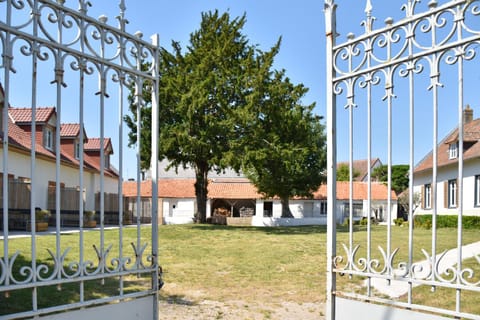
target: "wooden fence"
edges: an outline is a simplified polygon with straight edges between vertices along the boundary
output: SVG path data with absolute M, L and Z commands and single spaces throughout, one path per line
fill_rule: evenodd
M 80 207 L 80 199 L 79 201 L 80 192 L 79 188 L 75 187 L 64 187 L 60 189 L 60 206 L 61 210 L 66 210 L 71 211 L 76 210 L 78 211 Z M 56 209 L 56 186 L 48 186 L 48 200 L 47 209 L 52 210 Z M 85 200 L 82 201 L 85 203 Z
M 11 179 L 8 183 L 8 199 L 9 209 L 30 209 L 31 193 L 31 189 L 30 182 L 27 182 L 15 179 Z M 3 183 L 0 183 L 0 205 L 3 204 Z

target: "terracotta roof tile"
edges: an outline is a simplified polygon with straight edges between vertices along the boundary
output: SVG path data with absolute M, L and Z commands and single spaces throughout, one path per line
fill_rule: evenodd
M 80 132 L 80 124 L 76 123 L 68 123 L 66 124 L 61 124 L 60 135 L 62 137 L 75 137 L 79 136 Z
M 217 199 L 221 198 L 228 199 L 259 199 L 263 198 L 263 195 L 259 193 L 254 185 L 247 179 L 237 178 L 239 179 L 216 179 L 210 182 L 208 186 L 208 197 Z
M 89 138 L 87 143 L 84 144 L 84 150 L 87 151 L 99 151 L 100 149 L 100 138 Z M 104 150 L 108 148 L 110 146 L 111 148 L 111 139 L 109 138 L 104 138 Z
M 28 124 L 32 122 L 32 108 L 13 108 L 9 107 L 9 114 L 13 122 L 20 124 L 26 123 Z M 38 107 L 35 114 L 36 122 L 42 123 L 47 122 L 50 118 L 55 112 L 55 107 Z
M 31 141 L 31 136 L 29 132 L 27 133 L 14 121 L 17 120 L 19 124 L 30 124 L 31 122 L 25 122 L 26 119 L 31 119 L 31 111 L 27 108 L 9 108 L 9 125 L 8 140 L 10 145 L 26 150 L 26 151 L 31 150 L 32 146 Z M 38 122 L 47 121 L 56 110 L 53 108 L 37 108 L 36 118 Z M 78 134 L 80 128 L 79 124 L 67 124 L 61 126 L 61 133 L 63 137 Z M 84 153 L 84 167 L 96 171 L 100 172 L 100 166 L 97 160 Z M 47 149 L 40 143 L 35 143 L 35 152 L 40 155 L 46 156 L 54 160 L 56 156 L 55 153 Z M 60 149 L 61 161 L 78 166 L 79 166 L 80 162 L 62 148 Z M 111 167 L 109 168 L 105 168 L 105 175 L 114 177 L 118 177 L 118 173 L 115 168 Z M 111 141 L 109 138 L 105 138 L 105 145 L 111 147 Z
M 387 186 L 382 183 L 372 182 L 371 185 L 371 200 L 383 200 L 387 199 L 388 195 L 388 190 Z M 361 182 L 353 181 L 353 200 L 364 200 L 368 198 L 368 182 Z M 350 196 L 350 182 L 346 181 L 337 181 L 337 200 L 348 200 Z M 314 199 L 327 199 L 327 186 L 324 184 L 320 186 L 318 191 L 314 193 Z M 393 190 L 391 192 L 391 199 L 396 201 L 397 197 Z
M 256 187 L 245 179 L 240 178 L 227 180 L 217 179 L 214 181 L 210 181 L 208 189 L 208 199 L 261 199 L 264 197 L 256 191 Z M 194 185 L 195 179 L 159 179 L 158 185 L 160 198 L 194 198 L 195 194 Z M 387 188 L 384 184 L 372 182 L 372 200 L 387 200 L 388 192 Z M 367 199 L 368 184 L 363 182 L 353 182 L 354 190 L 354 200 L 360 200 Z M 350 187 L 349 182 L 337 182 L 337 200 L 345 200 L 349 199 L 349 191 Z M 135 197 L 137 193 L 137 181 L 127 181 L 123 183 L 123 194 L 127 197 Z M 151 197 L 152 193 L 151 184 L 151 180 L 140 182 L 141 197 Z M 314 199 L 327 199 L 326 185 L 321 185 L 318 191 L 314 193 Z M 396 200 L 397 198 L 393 190 L 391 193 L 391 199 Z

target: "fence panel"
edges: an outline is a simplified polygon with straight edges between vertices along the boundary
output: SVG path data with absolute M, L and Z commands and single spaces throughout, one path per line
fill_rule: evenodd
M 128 152 L 124 119 L 127 112 L 128 94 L 134 91 L 137 114 L 137 128 L 141 129 L 140 112 L 152 112 L 152 130 L 158 133 L 158 73 L 159 51 L 158 35 L 153 36 L 151 43 L 142 39 L 141 33 L 128 34 L 125 0 L 118 0 L 119 12 L 111 22 L 104 14 L 97 19 L 88 15 L 91 5 L 90 1 L 16 0 L 0 1 L 0 140 L 1 161 L 2 181 L 2 230 L 0 237 L 0 319 L 34 318 L 79 319 L 111 316 L 117 319 L 158 319 L 158 300 L 159 280 L 157 201 L 152 204 L 151 225 L 145 226 L 140 224 L 127 228 L 123 228 L 123 214 L 113 215 L 115 230 L 104 228 L 110 211 L 123 212 L 123 160 Z M 36 227 L 49 213 L 45 210 L 35 210 L 39 207 L 57 213 L 67 210 L 67 215 L 56 214 L 51 217 L 55 222 L 47 233 L 38 233 Z M 10 232 L 14 215 L 10 209 L 21 209 L 26 225 L 17 237 Z M 95 213 L 97 228 L 86 233 L 87 221 L 94 206 L 98 208 Z M 157 200 L 157 166 L 152 167 L 152 197 Z M 152 134 L 152 163 L 158 163 L 157 134 Z M 10 178 L 25 177 L 30 183 L 9 182 Z M 146 106 L 141 97 L 151 93 L 152 103 Z M 133 153 L 140 155 L 143 141 L 139 140 Z M 136 165 L 137 177 L 140 177 L 140 159 L 138 155 Z M 69 221 L 68 236 L 63 226 Z M 110 159 L 114 147 L 117 158 Z M 152 63 L 146 69 L 141 65 L 146 62 Z M 27 104 L 27 108 L 15 107 Z
M 385 10 L 392 14 L 391 7 L 398 4 L 400 19 L 386 18 L 383 26 L 375 29 L 374 5 L 372 0 L 364 1 L 365 15 L 360 36 L 345 32 L 347 38 L 337 45 L 337 3 L 333 0 L 325 0 L 327 48 L 327 90 L 328 210 L 327 319 L 444 319 L 452 317 L 466 319 L 480 319 L 480 310 L 475 302 L 480 291 L 480 239 L 477 232 L 466 229 L 480 216 L 476 195 L 480 189 L 479 169 L 480 153 L 473 147 L 479 143 L 480 119 L 475 119 L 469 103 L 478 103 L 478 56 L 480 44 L 480 4 L 478 0 L 430 1 L 422 6 L 418 0 L 384 2 Z M 375 205 L 373 168 L 367 168 L 368 195 L 364 202 L 366 217 L 358 227 L 355 222 L 356 203 L 353 197 L 353 162 L 365 159 L 381 158 L 385 163 L 388 206 L 384 209 Z M 348 162 L 350 195 L 344 207 L 348 217 L 347 226 L 337 227 L 338 214 L 336 182 L 337 158 Z M 394 170 L 408 162 L 408 188 L 399 191 Z M 398 200 L 406 215 L 400 220 L 391 204 Z M 379 215 L 385 217 L 386 225 L 375 225 Z M 345 9 L 339 0 L 338 10 Z M 409 221 L 402 225 L 404 217 Z M 348 19 L 352 18 L 350 7 Z

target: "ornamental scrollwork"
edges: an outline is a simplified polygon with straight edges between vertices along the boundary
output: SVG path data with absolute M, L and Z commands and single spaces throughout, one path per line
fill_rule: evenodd
M 447 257 L 450 251 L 446 250 L 438 254 L 432 255 L 424 249 L 420 249 L 425 259 L 423 261 L 413 262 L 402 261 L 394 263 L 401 249 L 396 248 L 390 253 L 380 246 L 377 247 L 380 253 L 381 259 L 377 258 L 357 257 L 361 245 L 355 245 L 350 247 L 343 243 L 341 243 L 345 255 L 339 255 L 334 257 L 332 261 L 335 272 L 341 275 L 347 275 L 360 274 L 364 276 L 375 277 L 381 276 L 388 280 L 397 280 L 420 284 L 426 281 L 436 282 L 437 286 L 446 285 L 461 285 L 471 287 L 480 287 L 480 281 L 470 281 L 476 278 L 475 272 L 472 268 L 466 267 L 459 268 L 456 264 L 449 263 Z M 473 256 L 480 266 L 480 255 Z

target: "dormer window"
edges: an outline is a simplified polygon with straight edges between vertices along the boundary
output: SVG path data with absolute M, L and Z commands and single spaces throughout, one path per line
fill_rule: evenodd
M 53 151 L 54 145 L 54 141 L 53 130 L 50 128 L 45 128 L 44 141 L 44 147 L 49 150 Z
M 458 156 L 458 142 L 454 142 L 449 145 L 449 159 L 456 159 Z

